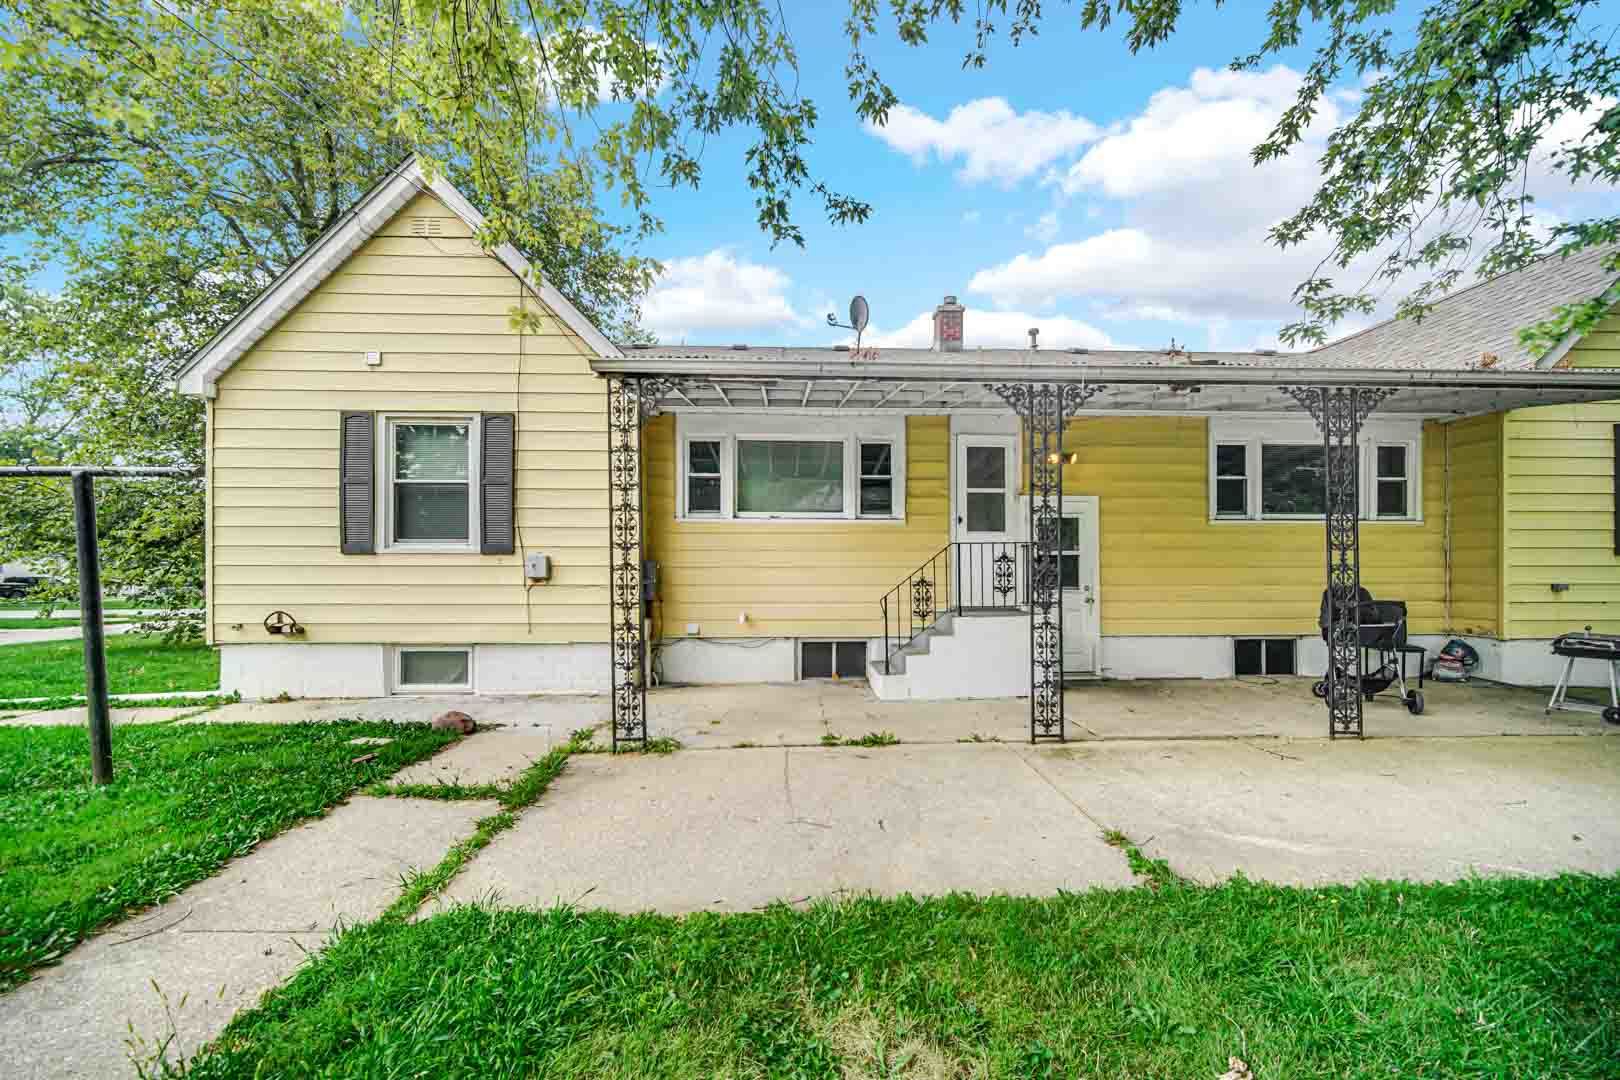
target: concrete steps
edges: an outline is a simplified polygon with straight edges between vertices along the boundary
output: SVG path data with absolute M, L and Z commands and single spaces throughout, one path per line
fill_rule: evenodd
M 882 700 L 934 700 L 1018 697 L 1028 693 L 1030 655 L 1028 614 L 1016 611 L 948 614 L 897 652 L 886 671 L 881 655 L 869 663 L 868 680 L 875 696 Z

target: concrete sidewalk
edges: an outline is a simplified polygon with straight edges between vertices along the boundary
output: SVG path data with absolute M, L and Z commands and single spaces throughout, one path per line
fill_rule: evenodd
M 0 1070 L 8 1079 L 132 1076 L 131 1034 L 149 1050 L 173 1032 L 169 1060 L 193 1053 L 222 1030 L 230 1017 L 289 976 L 307 953 L 320 947 L 333 928 L 376 918 L 397 897 L 403 873 L 435 865 L 453 843 L 471 834 L 474 822 L 494 810 L 494 803 L 356 797 L 323 817 L 282 834 L 163 904 L 79 945 L 60 964 L 39 970 L 31 981 L 0 997 Z

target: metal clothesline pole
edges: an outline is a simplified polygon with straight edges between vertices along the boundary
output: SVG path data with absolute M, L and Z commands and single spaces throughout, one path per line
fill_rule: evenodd
M 0 478 L 33 477 L 66 477 L 70 479 L 74 512 L 79 585 L 79 604 L 86 682 L 87 713 L 93 781 L 99 785 L 110 784 L 113 778 L 109 697 L 106 668 L 102 594 L 93 477 L 181 477 L 197 475 L 197 470 L 184 467 L 57 466 L 0 466 Z

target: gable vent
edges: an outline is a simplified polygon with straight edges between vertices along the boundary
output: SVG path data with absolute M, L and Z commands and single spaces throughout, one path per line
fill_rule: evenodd
M 442 218 L 432 217 L 414 217 L 409 220 L 409 231 L 412 236 L 427 237 L 433 237 L 442 236 L 444 223 Z

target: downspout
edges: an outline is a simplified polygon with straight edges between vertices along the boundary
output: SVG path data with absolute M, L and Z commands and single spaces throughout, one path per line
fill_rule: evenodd
M 1442 544 L 1444 577 L 1443 624 L 1446 635 L 1456 633 L 1453 612 L 1454 588 L 1452 458 L 1452 437 L 1453 423 L 1445 423 L 1443 427 L 1443 485 Z

